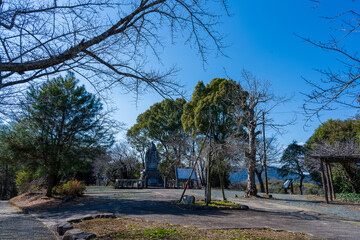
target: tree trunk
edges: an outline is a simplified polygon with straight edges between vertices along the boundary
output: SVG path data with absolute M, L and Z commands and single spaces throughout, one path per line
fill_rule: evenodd
M 205 196 L 205 200 L 207 207 L 211 200 L 211 189 L 210 178 L 211 168 L 210 170 L 211 163 L 210 165 L 211 159 L 211 151 L 209 151 L 208 156 L 207 162 L 206 165 L 206 183 Z
M 245 193 L 245 197 L 248 197 L 257 196 L 257 192 L 255 180 L 256 162 L 256 147 L 255 140 L 256 136 L 255 129 L 255 125 L 254 127 L 253 125 L 249 127 L 249 142 L 247 156 L 247 171 L 248 169 L 247 187 Z
M 54 186 L 55 178 L 56 178 L 55 174 L 49 174 L 48 181 L 48 183 L 46 195 L 47 197 L 51 197 L 52 195 L 52 189 Z
M 301 176 L 300 179 L 300 184 L 299 188 L 300 190 L 300 194 L 303 195 L 303 181 L 305 177 L 303 176 Z
M 224 187 L 224 175 L 225 174 L 221 173 L 219 175 L 220 180 L 220 184 L 222 192 L 223 201 L 226 201 L 227 200 L 225 196 Z
M 255 181 L 255 167 L 253 163 L 249 163 L 248 166 L 247 171 L 248 169 L 247 187 L 245 193 L 245 197 L 248 197 L 257 196 L 257 191 Z
M 207 166 L 206 181 L 205 197 L 206 205 L 208 205 L 211 201 L 211 192 L 210 175 L 210 166 Z
M 260 172 L 257 168 L 255 172 L 259 182 L 260 186 L 260 190 L 263 194 L 265 192 L 265 188 L 263 179 L 262 178 L 262 171 Z

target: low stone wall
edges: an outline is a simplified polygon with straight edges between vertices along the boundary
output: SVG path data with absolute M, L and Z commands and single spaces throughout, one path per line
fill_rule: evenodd
M 126 188 L 134 188 L 141 189 L 145 187 L 145 182 L 144 180 L 136 179 L 116 179 L 114 186 L 115 189 Z
M 66 221 L 60 223 L 53 227 L 55 228 L 57 233 L 61 236 L 63 236 L 62 239 L 65 240 L 69 240 L 84 239 L 86 240 L 91 239 L 96 237 L 95 233 L 90 233 L 84 232 L 80 229 L 74 229 L 72 223 L 75 223 L 87 220 L 89 220 L 97 218 L 116 218 L 115 214 L 111 213 L 103 213 L 105 214 L 85 215 L 79 218 L 69 218 L 65 220 Z

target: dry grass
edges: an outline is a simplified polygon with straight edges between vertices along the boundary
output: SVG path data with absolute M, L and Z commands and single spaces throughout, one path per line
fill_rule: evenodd
M 124 218 L 110 219 L 95 219 L 74 224 L 76 228 L 80 228 L 86 232 L 91 232 L 96 234 L 98 239 L 180 239 L 254 239 L 258 240 L 273 239 L 284 240 L 282 239 L 296 240 L 307 239 L 305 234 L 299 233 L 295 233 L 284 231 L 276 231 L 268 228 L 254 229 L 222 229 L 218 230 L 200 229 L 193 227 L 186 227 L 179 225 L 175 225 L 168 223 L 163 223 L 130 218 Z
M 10 202 L 14 204 L 19 207 L 31 208 L 33 210 L 49 209 L 57 207 L 62 201 L 62 198 L 56 197 L 46 197 L 45 194 L 41 193 L 25 193 L 10 199 Z

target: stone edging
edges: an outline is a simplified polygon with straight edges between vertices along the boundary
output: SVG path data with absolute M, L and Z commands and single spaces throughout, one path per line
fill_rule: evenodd
M 112 213 L 105 213 L 103 214 L 85 215 L 79 218 L 69 218 L 62 222 L 54 226 L 53 227 L 56 232 L 61 236 L 63 240 L 71 240 L 82 239 L 86 240 L 91 239 L 96 237 L 95 233 L 90 233 L 84 232 L 80 229 L 74 229 L 72 224 L 87 220 L 89 220 L 97 218 L 116 218 L 116 215 Z
M 69 218 L 64 221 L 52 226 L 48 226 L 49 230 L 59 237 L 56 238 L 64 240 L 71 240 L 82 239 L 86 240 L 91 239 L 96 237 L 96 235 L 92 233 L 88 233 L 84 232 L 80 229 L 74 229 L 72 224 L 87 220 L 90 220 L 96 218 L 116 218 L 116 215 L 113 213 L 102 213 L 104 214 L 85 215 L 81 217 L 77 218 Z M 20 206 L 15 203 L 11 201 L 9 201 L 9 203 L 22 211 L 23 213 L 27 214 L 31 214 L 30 212 L 31 208 L 25 207 Z

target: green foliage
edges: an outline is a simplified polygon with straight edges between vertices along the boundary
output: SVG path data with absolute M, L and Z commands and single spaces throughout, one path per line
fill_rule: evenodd
M 149 140 L 157 141 L 161 142 L 166 141 L 170 138 L 177 134 L 181 134 L 182 128 L 181 119 L 183 106 L 186 102 L 183 98 L 179 98 L 175 100 L 170 99 L 166 99 L 159 103 L 153 105 L 146 111 L 138 116 L 136 124 L 128 130 L 127 135 L 128 137 L 139 136 L 145 137 Z
M 310 183 L 303 183 L 303 192 L 304 194 L 319 195 L 323 193 L 322 187 L 318 185 Z M 300 192 L 300 188 L 299 190 L 300 184 L 297 182 L 296 182 L 293 184 L 294 188 L 294 192 L 295 194 L 299 194 Z
M 33 179 L 33 173 L 29 171 L 21 170 L 16 173 L 16 178 L 15 182 L 20 192 L 20 193 L 24 193 L 28 191 L 31 191 L 28 186 Z
M 337 142 L 344 142 L 350 140 L 354 140 L 360 144 L 360 119 L 356 120 L 349 119 L 344 121 L 340 120 L 334 120 L 330 119 L 317 128 L 314 133 L 307 142 L 307 147 L 311 148 L 315 145 L 324 142 L 328 143 L 333 144 Z
M 83 195 L 86 188 L 85 184 L 80 182 L 81 181 L 73 180 L 75 181 L 71 180 L 59 186 L 56 186 L 53 190 L 56 194 L 66 196 L 81 196 Z
M 61 174 L 70 174 L 77 171 L 89 171 L 91 160 L 101 153 L 103 149 L 112 144 L 113 140 L 113 136 L 105 117 L 102 112 L 102 105 L 99 99 L 94 95 L 86 91 L 84 86 L 77 86 L 79 81 L 75 79 L 74 75 L 70 73 L 64 78 L 61 76 L 44 83 L 38 87 L 30 87 L 26 93 L 26 100 L 22 102 L 21 110 L 18 117 L 3 131 L 1 142 L 9 154 L 11 160 L 17 162 L 26 168 L 39 170 L 45 175 L 52 175 L 56 177 Z
M 333 180 L 334 189 L 336 193 L 347 193 L 352 192 L 352 187 L 347 178 L 344 171 L 343 170 L 339 164 L 336 164 L 336 166 L 332 168 Z
M 345 201 L 360 203 L 360 194 L 358 193 L 340 193 L 336 195 L 337 198 Z
M 308 183 L 303 183 L 303 194 L 309 194 L 318 195 L 322 194 L 322 188 L 319 186 L 314 184 Z M 280 180 L 282 181 L 273 181 L 269 183 L 269 192 L 272 193 L 277 193 L 281 194 L 285 193 L 285 189 L 284 191 L 283 186 L 284 181 Z M 300 187 L 299 189 L 300 183 L 296 182 L 294 184 L 293 182 L 294 192 L 295 194 L 299 194 L 300 192 Z
M 305 167 L 302 161 L 305 154 L 305 149 L 303 146 L 299 145 L 294 141 L 292 144 L 288 145 L 288 146 L 283 153 L 280 162 L 282 165 L 280 169 L 278 169 L 278 173 L 280 177 L 285 177 L 288 175 L 297 175 L 300 177 L 304 176 Z
M 234 108 L 234 102 L 231 96 L 235 89 L 240 90 L 236 93 L 243 93 L 241 86 L 232 80 L 221 78 L 216 78 L 206 85 L 201 81 L 197 84 L 193 93 L 192 98 L 189 102 L 184 105 L 183 114 L 181 118 L 183 128 L 186 132 L 191 133 L 193 137 L 199 136 L 204 136 L 212 140 L 218 146 L 225 143 L 229 136 L 238 132 L 239 127 L 233 114 L 229 114 Z M 210 172 L 219 176 L 223 176 L 227 171 L 228 165 L 225 161 L 225 152 L 221 152 L 221 150 L 218 150 L 212 154 L 212 158 L 208 160 L 212 169 Z M 242 98 L 246 99 L 246 94 L 244 93 Z M 215 177 L 216 182 L 220 177 Z M 213 182 L 214 177 L 209 181 Z
M 15 182 L 15 174 L 16 168 L 12 167 L 5 163 L 1 163 L 1 160 L 0 162 L 0 200 L 7 200 L 17 195 L 17 190 Z
M 174 166 L 180 164 L 182 154 L 186 151 L 188 135 L 183 131 L 181 119 L 183 112 L 183 107 L 186 102 L 183 98 L 179 98 L 175 100 L 166 99 L 159 103 L 154 104 L 146 111 L 138 116 L 136 123 L 128 130 L 127 135 L 128 140 L 142 156 L 144 159 L 146 150 L 150 145 L 151 141 L 158 143 L 158 151 L 162 157 L 161 162 L 162 173 L 170 178 L 174 173 Z
M 156 228 L 152 229 L 147 229 L 139 232 L 138 234 L 142 235 L 144 238 L 149 239 L 169 239 L 167 238 L 174 236 L 172 235 L 176 235 L 180 234 L 180 231 L 172 229 L 162 228 Z
M 39 190 L 42 186 L 43 188 L 44 179 L 41 177 L 43 173 L 40 170 L 36 171 L 28 169 L 21 169 L 16 172 L 16 177 L 15 181 L 16 185 L 20 193 L 33 192 Z
M 360 143 L 360 119 L 355 120 L 351 119 L 345 120 L 334 120 L 330 119 L 317 128 L 314 133 L 306 143 L 306 147 L 310 150 L 315 150 L 319 145 L 324 144 L 329 144 L 335 146 L 336 143 L 342 143 L 353 142 Z M 336 192 L 345 192 L 360 191 L 360 185 L 358 180 L 360 179 L 360 172 L 355 165 L 347 162 L 343 162 L 338 164 L 334 164 L 333 171 L 334 188 Z M 312 176 L 318 176 L 321 174 L 317 173 L 318 174 L 311 173 Z M 341 149 L 337 149 L 336 148 L 337 152 L 341 152 Z M 311 172 L 317 172 L 316 170 Z
M 221 78 L 215 78 L 206 87 L 202 81 L 197 84 L 193 93 L 191 101 L 184 105 L 184 112 L 181 118 L 184 130 L 190 132 L 194 135 L 199 134 L 206 134 L 208 131 L 211 123 L 211 136 L 217 144 L 223 142 L 236 128 L 236 122 L 233 116 L 229 112 L 233 105 L 233 101 L 231 101 L 231 91 L 235 88 L 241 89 L 241 86 L 234 81 Z

